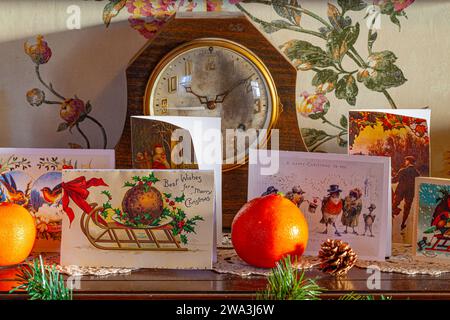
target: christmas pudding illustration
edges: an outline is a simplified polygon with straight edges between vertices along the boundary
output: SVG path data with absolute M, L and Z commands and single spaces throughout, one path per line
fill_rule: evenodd
M 126 213 L 126 220 L 132 224 L 137 225 L 141 224 L 144 225 L 150 225 L 156 221 L 161 217 L 163 210 L 163 203 L 162 194 L 154 187 L 142 184 L 140 184 L 128 190 L 124 196 L 122 203 L 122 212 Z
M 197 222 L 205 220 L 199 215 L 188 217 L 184 207 L 185 195 L 176 196 L 159 190 L 157 184 L 159 180 L 153 172 L 145 176 L 133 176 L 131 181 L 126 181 L 123 186 L 126 190 L 120 202 L 117 203 L 110 191 L 109 187 L 102 179 L 94 178 L 86 181 L 83 176 L 64 184 L 65 196 L 73 200 L 78 199 L 77 204 L 83 211 L 80 221 L 81 230 L 92 245 L 98 249 L 109 250 L 144 250 L 148 251 L 187 250 L 185 246 L 189 241 L 188 235 L 195 232 Z M 106 202 L 99 205 L 95 203 L 81 202 L 75 193 L 78 185 L 93 187 L 107 187 L 99 193 L 106 198 Z M 99 199 L 99 195 L 95 199 Z

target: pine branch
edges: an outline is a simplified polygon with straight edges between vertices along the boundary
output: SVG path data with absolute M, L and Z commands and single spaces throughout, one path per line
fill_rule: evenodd
M 272 273 L 268 276 L 268 284 L 265 290 L 257 294 L 257 300 L 321 300 L 320 296 L 326 289 L 319 286 L 314 279 L 306 279 L 304 270 L 300 271 L 292 265 L 290 257 L 288 256 L 276 263 L 276 267 L 272 269 Z M 374 295 L 362 295 L 352 292 L 342 296 L 337 300 L 377 300 Z M 381 295 L 379 300 L 392 300 L 392 297 Z
M 268 285 L 266 289 L 257 295 L 257 300 L 320 300 L 320 295 L 325 289 L 320 287 L 313 279 L 306 279 L 303 269 L 300 274 L 298 270 L 292 266 L 290 257 L 289 256 L 279 261 L 273 269 L 271 274 L 268 278 Z
M 342 296 L 337 300 L 367 300 L 371 301 L 373 300 L 377 300 L 375 296 L 373 295 L 362 295 L 352 292 L 350 293 Z M 380 300 L 392 300 L 392 297 L 388 296 L 381 295 L 380 298 Z
M 62 276 L 54 265 L 50 267 L 44 265 L 41 255 L 39 259 L 35 259 L 32 265 L 21 267 L 17 276 L 21 283 L 20 285 L 10 291 L 11 294 L 13 291 L 24 289 L 29 295 L 31 300 L 72 300 L 72 290 L 66 287 Z

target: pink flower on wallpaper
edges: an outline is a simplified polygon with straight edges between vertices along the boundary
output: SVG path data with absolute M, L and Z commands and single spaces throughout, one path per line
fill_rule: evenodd
M 126 3 L 127 11 L 135 16 L 144 16 L 144 17 L 152 15 L 153 3 L 149 0 L 128 0 Z
M 128 19 L 131 27 L 136 30 L 143 36 L 148 39 L 150 39 L 158 30 L 161 26 L 165 24 L 166 20 L 162 20 L 154 18 L 155 17 L 141 18 L 135 18 L 131 17 Z
M 296 108 L 298 113 L 305 117 L 310 117 L 311 115 L 320 114 L 325 112 L 329 106 L 329 101 L 326 96 L 322 93 L 309 94 L 309 93 L 305 91 L 301 93 L 300 98 L 297 104 Z
M 32 45 L 29 45 L 26 41 L 24 44 L 24 50 L 25 52 L 31 59 L 36 65 L 46 64 L 50 59 L 52 55 L 52 51 L 50 48 L 42 35 L 38 35 L 36 39 L 36 44 Z
M 373 2 L 374 4 L 379 6 L 382 7 L 390 4 L 393 5 L 394 9 L 395 12 L 399 12 L 405 9 L 412 4 L 415 0 L 374 0 Z
M 232 5 L 237 4 L 243 0 L 158 0 L 128 0 L 120 2 L 113 7 L 109 6 L 104 8 L 107 11 L 105 23 L 108 26 L 112 17 L 116 16 L 125 6 L 131 15 L 129 18 L 130 26 L 136 30 L 146 38 L 151 38 L 157 31 L 175 12 L 180 11 L 188 12 L 192 11 L 197 7 L 198 3 L 202 3 L 206 1 L 206 11 L 221 11 L 224 4 L 228 3 Z
M 394 0 L 393 2 L 395 11 L 397 11 L 398 12 L 403 10 L 412 4 L 415 0 Z

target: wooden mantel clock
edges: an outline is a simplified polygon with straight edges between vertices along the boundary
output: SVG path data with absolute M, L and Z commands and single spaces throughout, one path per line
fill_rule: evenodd
M 268 143 L 271 129 L 279 129 L 279 142 L 280 150 L 306 150 L 298 128 L 295 106 L 296 69 L 266 38 L 245 15 L 238 13 L 176 13 L 131 61 L 126 71 L 127 77 L 128 99 L 127 118 L 122 136 L 116 148 L 116 159 L 118 168 L 131 168 L 132 163 L 130 144 L 130 116 L 140 115 L 203 116 L 222 117 L 222 130 L 231 129 L 244 134 L 251 129 L 265 129 L 269 130 L 255 130 L 261 135 L 248 143 L 247 147 L 259 142 Z M 231 154 L 246 159 L 248 148 L 236 155 L 234 142 L 227 141 L 224 137 L 224 155 L 222 196 L 223 200 L 223 226 L 229 227 L 235 214 L 247 200 L 247 164 L 239 165 L 229 164 L 234 160 L 226 157 Z

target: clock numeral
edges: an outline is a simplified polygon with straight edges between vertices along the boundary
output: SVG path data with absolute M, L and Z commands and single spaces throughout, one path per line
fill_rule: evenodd
M 191 76 L 192 74 L 192 62 L 191 60 L 187 60 L 186 62 L 185 60 L 185 74 L 183 75 L 187 76 Z
M 178 80 L 177 76 L 173 76 L 168 79 L 168 93 L 172 93 L 177 91 L 178 84 Z
M 163 114 L 167 114 L 168 108 L 168 100 L 169 99 L 165 98 L 161 100 L 161 113 Z
M 261 100 L 259 99 L 255 99 L 254 104 L 254 113 L 260 113 L 261 111 Z
M 208 71 L 212 71 L 216 69 L 216 56 L 210 56 L 207 58 L 206 69 Z

